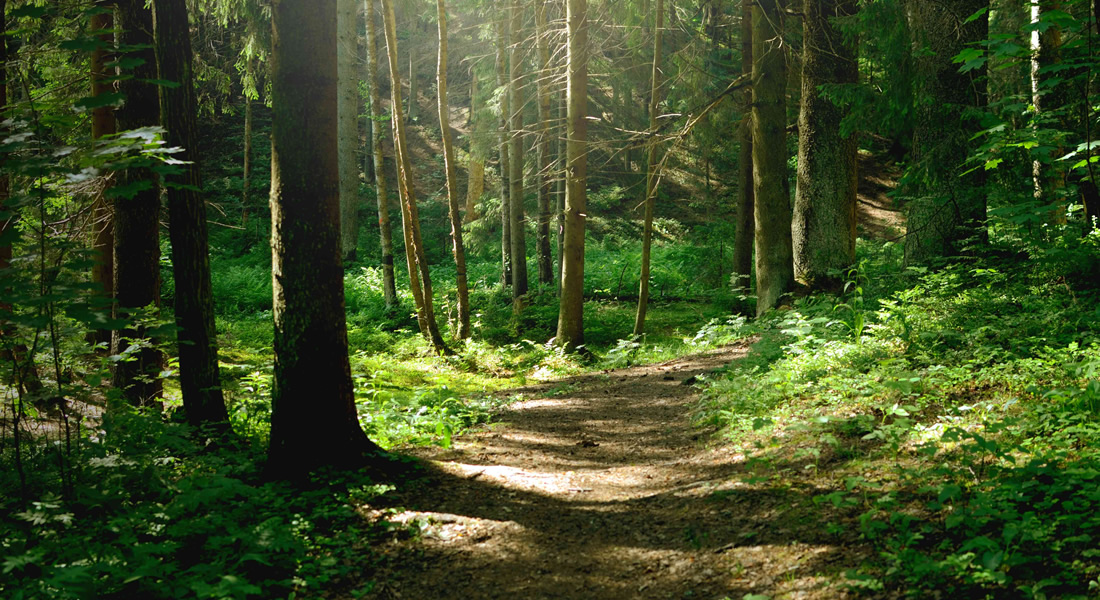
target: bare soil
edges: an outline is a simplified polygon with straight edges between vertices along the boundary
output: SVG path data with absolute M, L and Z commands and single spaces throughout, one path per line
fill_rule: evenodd
M 834 583 L 836 574 L 854 558 L 808 509 L 812 496 L 823 492 L 812 478 L 758 486 L 743 483 L 744 457 L 692 423 L 692 412 L 698 400 L 695 378 L 737 360 L 747 352 L 747 343 L 663 363 L 587 375 L 524 389 L 533 398 L 510 406 L 495 425 L 457 438 L 452 449 L 410 449 L 427 464 L 427 475 L 402 487 L 390 500 L 400 510 L 375 513 L 394 522 L 419 525 L 420 535 L 393 540 L 383 545 L 381 570 L 373 575 L 378 584 L 369 597 L 387 599 L 514 599 L 741 598 L 750 593 L 776 598 L 843 598 L 847 592 Z

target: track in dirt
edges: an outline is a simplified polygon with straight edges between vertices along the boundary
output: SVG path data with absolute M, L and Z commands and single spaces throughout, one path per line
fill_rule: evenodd
M 722 367 L 745 355 L 748 346 L 733 346 L 664 363 L 588 375 L 524 390 L 538 397 L 509 407 L 493 427 L 457 438 L 453 449 L 419 449 L 412 452 L 428 465 L 428 474 L 404 486 L 390 500 L 406 511 L 390 520 L 420 523 L 423 535 L 384 545 L 381 571 L 373 574 L 378 584 L 370 597 L 416 600 L 440 598 L 511 599 L 741 598 L 750 593 L 776 598 L 838 598 L 844 590 L 828 587 L 821 573 L 835 572 L 844 556 L 813 518 L 790 509 L 823 490 L 798 486 L 762 487 L 741 484 L 742 457 L 722 447 L 706 447 L 707 437 L 692 425 L 691 414 L 698 399 L 693 377 Z

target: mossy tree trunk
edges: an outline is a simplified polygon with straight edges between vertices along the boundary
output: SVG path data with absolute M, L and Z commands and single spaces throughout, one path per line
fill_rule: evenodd
M 783 41 L 784 5 L 783 0 L 758 0 L 753 8 L 753 106 L 752 110 L 753 142 L 755 245 L 757 284 L 757 316 L 761 315 L 778 305 L 780 298 L 791 290 L 794 283 L 790 199 L 787 166 L 786 133 L 786 105 L 787 65 Z
M 528 274 L 527 270 L 524 202 L 524 167 L 525 163 L 523 131 L 524 127 L 523 109 L 524 105 L 524 90 L 522 58 L 523 9 L 520 3 L 514 1 L 510 8 L 511 25 L 510 30 L 509 68 L 510 124 L 510 209 L 509 213 L 511 250 L 513 299 L 520 300 L 528 291 Z
M 397 304 L 392 231 L 389 206 L 388 185 L 384 162 L 383 143 L 384 130 L 380 125 L 383 119 L 378 62 L 378 41 L 375 12 L 375 0 L 365 0 L 366 37 L 368 70 L 368 82 L 370 98 L 370 117 L 372 124 L 370 131 L 370 151 L 374 166 L 374 182 L 376 191 L 382 262 L 384 302 L 389 310 Z
M 275 339 L 275 378 L 272 396 L 272 428 L 267 469 L 269 476 L 299 481 L 320 467 L 355 468 L 382 452 L 363 432 L 357 418 L 348 354 L 340 239 L 340 215 L 338 142 L 338 90 L 336 34 L 336 0 L 283 0 L 273 6 L 272 97 L 272 180 L 271 197 Z
M 584 264 L 587 171 L 587 81 L 588 41 L 587 0 L 567 0 L 566 9 L 567 41 L 567 113 L 566 188 L 562 284 L 556 344 L 570 350 L 575 350 L 584 344 L 583 312 Z
M 731 282 L 733 289 L 746 289 L 750 288 L 753 259 L 754 235 L 754 198 L 753 165 L 752 92 L 750 86 L 740 95 L 743 116 L 738 126 L 739 147 L 738 162 L 738 183 L 734 247 L 733 252 L 733 276 Z M 741 65 L 743 74 L 752 72 L 753 56 L 752 0 L 741 0 L 741 46 L 742 50 Z
M 858 8 L 856 0 L 803 0 L 802 94 L 799 121 L 799 147 L 796 191 L 793 220 L 794 275 L 796 279 L 814 289 L 834 289 L 843 284 L 845 272 L 855 261 L 857 178 L 857 140 L 855 135 L 842 136 L 841 125 L 847 112 L 822 94 L 821 87 L 857 83 L 856 41 L 844 37 L 831 20 L 853 16 Z
M 188 162 L 178 175 L 163 177 L 168 205 L 175 297 L 175 318 L 178 331 L 181 390 L 185 412 L 191 425 L 228 430 L 228 417 L 221 387 L 210 270 L 206 205 L 200 191 L 202 186 L 198 156 L 195 149 L 197 142 L 196 126 L 197 106 L 193 80 L 191 44 L 185 0 L 153 0 L 153 25 L 159 79 L 179 83 L 177 87 L 161 86 L 159 90 L 161 119 L 169 145 L 184 148 L 179 158 Z
M 466 260 L 462 232 L 462 221 L 457 177 L 449 114 L 447 82 L 447 18 L 444 0 L 437 0 L 439 45 L 437 67 L 438 110 L 443 148 L 450 221 L 452 229 L 452 250 L 456 266 L 456 284 L 458 320 L 457 339 L 467 339 L 470 335 L 470 315 Z
M 971 150 L 971 137 L 982 129 L 976 115 L 986 106 L 986 84 L 984 67 L 963 74 L 952 60 L 960 51 L 986 40 L 989 20 L 981 18 L 966 23 L 967 18 L 990 5 L 988 0 L 960 0 L 947 4 L 934 0 L 910 0 L 910 17 L 915 49 L 917 98 L 911 172 L 912 185 L 905 192 L 909 195 L 905 257 L 907 264 L 919 264 L 934 258 L 958 256 L 970 244 L 984 244 L 986 240 L 986 194 L 983 175 L 977 172 L 961 177 L 960 172 Z
M 652 234 L 655 204 L 656 186 L 658 178 L 657 139 L 656 137 L 661 80 L 661 59 L 663 32 L 664 0 L 656 0 L 655 15 L 653 57 L 651 79 L 651 90 L 649 106 L 649 133 L 651 138 L 648 142 L 645 201 L 639 295 L 633 334 L 639 336 L 644 333 L 646 316 L 648 308 Z
M 123 318 L 135 317 L 142 312 L 157 312 L 160 302 L 160 195 L 155 185 L 156 177 L 150 170 L 134 168 L 118 174 L 118 179 L 123 186 L 144 182 L 148 185 L 128 197 L 119 196 L 114 199 L 114 223 L 115 291 L 119 316 Z M 121 45 L 132 48 L 143 48 L 127 56 L 140 59 L 144 62 L 135 66 L 118 85 L 125 99 L 116 115 L 118 128 L 129 130 L 159 125 L 159 102 L 157 86 L 148 82 L 158 78 L 156 57 L 154 49 L 152 14 L 142 0 L 124 0 L 117 3 Z M 144 346 L 130 360 L 117 362 L 112 382 L 130 404 L 140 406 L 155 402 L 162 396 L 162 383 L 159 375 L 163 368 L 163 354 L 157 348 Z M 116 355 L 123 353 L 133 343 L 140 343 L 148 336 L 147 327 L 135 322 L 114 334 L 111 352 Z

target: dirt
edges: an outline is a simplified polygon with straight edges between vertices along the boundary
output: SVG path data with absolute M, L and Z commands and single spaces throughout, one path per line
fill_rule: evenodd
M 555 599 L 698 598 L 739 600 L 749 593 L 775 598 L 843 598 L 846 590 L 834 584 L 836 574 L 853 559 L 806 509 L 812 496 L 822 492 L 809 480 L 759 486 L 744 483 L 744 457 L 692 422 L 698 396 L 695 379 L 744 356 L 748 346 L 737 345 L 669 362 L 598 373 L 523 389 L 530 399 L 512 405 L 489 427 L 457 438 L 452 449 L 409 449 L 426 463 L 428 474 L 404 486 L 390 498 L 398 513 L 376 512 L 394 522 L 417 525 L 421 534 L 385 543 L 371 598 Z

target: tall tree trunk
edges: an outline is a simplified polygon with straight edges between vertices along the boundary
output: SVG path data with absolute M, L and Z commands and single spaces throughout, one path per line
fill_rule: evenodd
M 500 18 L 496 23 L 497 34 L 496 55 L 496 68 L 497 88 L 502 91 L 500 95 L 500 112 L 498 142 L 502 230 L 502 282 L 504 286 L 512 286 L 511 233 L 510 169 L 509 148 L 510 106 L 508 88 L 508 61 L 506 52 L 509 41 L 510 20 L 502 5 Z
M 1052 71 L 1062 63 L 1062 29 L 1058 23 L 1048 18 L 1043 29 L 1036 28 L 1032 34 L 1032 103 L 1040 115 L 1066 109 L 1067 100 L 1067 87 L 1060 81 L 1067 76 L 1066 71 Z M 1060 169 L 1057 162 L 1043 163 L 1036 160 L 1033 164 L 1033 174 L 1036 197 L 1040 202 L 1055 207 L 1049 214 L 1049 221 L 1058 224 L 1065 224 L 1067 196 L 1066 183 L 1066 173 Z M 1038 25 L 1044 15 L 1055 12 L 1062 12 L 1062 0 L 1035 0 L 1031 5 L 1032 25 Z M 1062 113 L 1054 122 L 1069 130 L 1066 116 Z M 1052 158 L 1064 155 L 1063 148 L 1056 148 L 1049 153 Z
M 908 228 L 905 245 L 905 261 L 910 264 L 919 264 L 932 258 L 958 256 L 969 241 L 983 244 L 986 240 L 986 196 L 983 176 L 977 172 L 961 177 L 958 172 L 969 155 L 971 138 L 982 128 L 974 115 L 986 106 L 985 68 L 962 73 L 951 59 L 961 51 L 987 38 L 988 20 L 983 18 L 964 23 L 968 17 L 987 7 L 989 0 L 959 0 L 948 5 L 935 0 L 911 0 L 910 16 L 916 49 L 917 95 L 912 167 L 922 175 L 907 193 L 915 199 L 908 203 Z
M 518 300 L 528 292 L 528 274 L 527 270 L 524 202 L 524 169 L 525 165 L 523 131 L 524 126 L 523 113 L 524 102 L 521 47 L 522 39 L 522 5 L 517 1 L 513 1 L 510 10 L 511 19 L 510 36 L 511 41 L 509 62 L 510 70 L 510 85 L 509 90 L 511 115 L 510 162 L 510 209 L 513 298 Z
M 111 202 L 101 194 L 95 198 L 92 212 L 93 228 L 93 239 L 92 246 L 94 260 L 91 273 L 92 282 L 100 286 L 105 309 L 113 313 L 115 293 L 114 286 L 114 220 Z M 111 44 L 113 35 L 109 32 L 113 26 L 113 15 L 109 12 L 98 12 L 91 17 L 89 25 L 93 33 L 97 33 L 101 44 L 92 52 L 90 64 L 91 96 L 97 97 L 111 92 L 112 76 L 106 64 L 112 60 Z M 93 109 L 91 117 L 92 138 L 96 140 L 116 132 L 116 121 L 113 106 L 108 105 Z M 89 338 L 92 343 L 110 345 L 113 333 L 107 329 L 96 329 Z
M 741 93 L 741 107 L 743 115 L 738 127 L 739 144 L 738 165 L 738 184 L 734 246 L 732 288 L 746 290 L 750 288 L 753 257 L 755 217 L 754 210 L 752 99 L 751 86 Z M 741 41 L 742 55 L 741 60 L 742 74 L 752 73 L 753 63 L 753 49 L 752 0 L 741 0 Z
M 175 317 L 178 330 L 181 392 L 185 411 L 192 425 L 213 427 L 224 431 L 228 429 L 228 418 L 220 380 L 209 257 L 206 206 L 200 191 L 202 186 L 196 144 L 196 97 L 193 85 L 192 54 L 185 0 L 153 0 L 154 32 L 159 79 L 179 83 L 178 87 L 160 87 L 161 124 L 165 127 L 168 144 L 185 149 L 178 157 L 189 162 L 180 174 L 164 177 L 169 212 L 173 273 L 176 287 L 175 302 Z
M 384 162 L 383 143 L 384 130 L 380 125 L 383 118 L 378 61 L 378 40 L 375 13 L 375 0 L 365 0 L 366 38 L 368 61 L 368 80 L 370 99 L 370 118 L 372 122 L 370 144 L 371 154 L 374 166 L 378 216 L 381 240 L 383 283 L 384 298 L 387 309 L 392 309 L 397 303 L 391 219 L 389 209 L 388 185 Z
M 841 123 L 847 112 L 821 93 L 821 86 L 857 83 L 856 40 L 846 40 L 830 21 L 835 18 L 846 18 L 855 14 L 858 8 L 856 0 L 803 0 L 803 37 L 802 94 L 799 121 L 799 150 L 793 226 L 794 271 L 796 279 L 815 289 L 834 288 L 843 283 L 844 273 L 855 261 L 858 141 L 854 135 L 841 136 Z
M 567 56 L 568 72 L 567 78 L 568 126 L 567 136 L 566 195 L 562 286 L 556 344 L 572 351 L 584 344 L 583 310 L 587 164 L 587 81 L 588 41 L 587 0 L 567 0 L 566 15 L 568 52 Z
M 405 123 L 400 96 L 400 75 L 397 62 L 397 42 L 392 0 L 382 0 L 384 23 L 393 93 L 391 97 L 395 148 L 397 155 L 399 187 L 401 198 L 408 264 L 414 298 L 418 302 L 417 310 L 423 333 L 430 341 L 437 352 L 450 352 L 439 331 L 435 318 L 430 273 L 423 246 L 419 224 L 418 212 L 412 180 L 412 168 L 406 139 Z
M 284 0 L 273 5 L 272 98 L 272 185 L 271 189 L 275 348 L 271 439 L 267 466 L 268 476 L 299 480 L 321 467 L 355 468 L 382 452 L 364 433 L 358 422 L 349 362 L 341 259 L 338 145 L 338 88 L 336 34 L 336 0 Z
M 478 220 L 477 205 L 484 191 L 485 159 L 484 145 L 480 129 L 480 121 L 476 116 L 476 111 L 479 106 L 478 97 L 478 73 L 472 64 L 470 70 L 470 94 L 467 127 L 470 132 L 470 155 L 468 167 L 468 179 L 466 205 L 464 218 L 464 222 L 469 223 Z
M 344 262 L 356 261 L 359 227 L 359 199 L 358 194 L 359 182 L 358 159 L 357 153 L 359 144 L 358 119 L 359 94 L 358 90 L 357 45 L 357 19 L 356 0 L 338 0 L 337 58 L 339 87 L 338 100 L 338 138 L 340 174 L 339 183 L 341 214 L 341 252 Z
M 537 85 L 538 107 L 538 172 L 537 176 L 539 217 L 537 231 L 537 249 L 538 279 L 541 285 L 550 285 L 555 281 L 550 236 L 552 179 L 551 175 L 552 163 L 550 141 L 551 100 L 548 82 L 550 70 L 550 58 L 546 0 L 535 0 L 537 49 L 538 53 Z
M 777 306 L 781 296 L 791 291 L 794 281 L 790 199 L 787 166 L 786 135 L 786 102 L 787 68 L 783 40 L 783 0 L 758 0 L 753 9 L 753 141 L 755 244 L 757 283 L 757 316 Z
M 567 95 L 563 90 L 558 96 L 556 119 L 558 123 L 555 134 L 556 154 L 556 187 L 557 203 L 556 207 L 557 221 L 557 255 L 558 259 L 557 272 L 558 290 L 560 294 L 564 261 L 565 204 L 567 185 L 567 145 L 565 141 L 568 127 L 567 118 L 568 109 L 567 102 Z M 562 72 L 567 70 L 567 65 L 564 59 L 561 63 Z
M 251 182 L 253 151 L 253 124 L 254 120 L 253 99 L 246 90 L 245 95 L 245 114 L 243 160 L 242 177 L 242 226 L 247 228 L 249 212 L 251 207 Z M 246 61 L 246 78 L 252 79 L 253 60 L 250 56 Z
M 645 210 L 644 216 L 639 296 L 633 334 L 639 336 L 645 332 L 645 322 L 648 305 L 652 235 L 656 187 L 658 175 L 657 142 L 656 134 L 661 82 L 661 60 L 663 32 L 664 0 L 656 0 L 653 55 L 649 109 L 649 134 L 653 137 L 648 141 L 647 160 Z
M 438 110 L 443 148 L 450 218 L 452 229 L 452 247 L 456 268 L 456 281 L 458 326 L 457 335 L 458 339 L 467 339 L 470 335 L 470 315 L 466 260 L 463 242 L 458 185 L 451 131 L 447 89 L 447 20 L 444 0 L 437 0 L 439 46 L 437 68 Z
M 410 38 L 409 51 L 409 95 L 407 116 L 409 121 L 417 121 L 419 113 L 417 65 L 417 42 Z M 417 21 L 415 15 L 411 20 L 410 33 L 415 34 L 417 27 Z
M 144 182 L 148 187 L 135 192 L 131 197 L 115 197 L 114 202 L 114 224 L 115 290 L 120 316 L 137 315 L 141 311 L 158 310 L 160 302 L 160 196 L 155 185 L 156 177 L 150 169 L 131 169 L 117 175 L 121 184 L 127 186 Z M 119 17 L 120 43 L 128 48 L 143 48 L 127 56 L 144 61 L 129 70 L 119 84 L 121 93 L 125 96 L 124 104 L 117 110 L 117 124 L 124 131 L 159 125 L 158 86 L 149 82 L 158 79 L 156 57 L 154 49 L 152 14 L 143 0 L 122 0 L 117 3 Z M 163 353 L 154 347 L 144 347 L 130 360 L 116 363 L 113 384 L 130 404 L 140 406 L 156 402 L 162 395 L 162 383 L 159 375 L 163 368 Z M 148 337 L 147 328 L 141 322 L 132 322 L 130 326 L 116 332 L 112 344 L 112 354 L 122 354 L 130 344 Z

